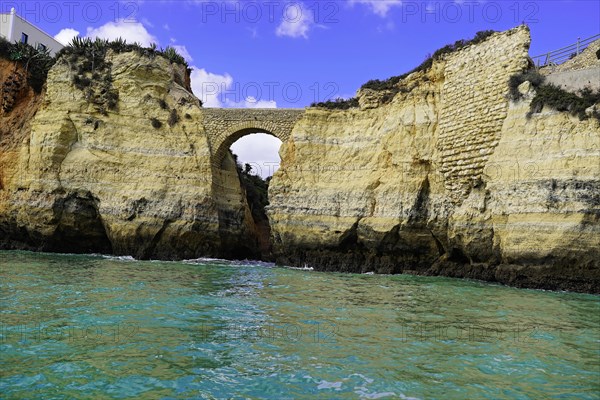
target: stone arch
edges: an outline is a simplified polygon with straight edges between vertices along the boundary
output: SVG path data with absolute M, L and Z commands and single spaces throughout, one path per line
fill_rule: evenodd
M 231 253 L 232 249 L 237 249 L 236 257 L 245 258 L 255 258 L 257 250 L 267 255 L 270 244 L 270 231 L 269 222 L 253 214 L 247 203 L 246 193 L 241 186 L 240 177 L 232 158 L 228 157 L 229 149 L 233 143 L 244 136 L 255 133 L 266 133 L 278 138 L 283 142 L 289 141 L 294 127 L 305 111 L 304 109 L 226 109 L 210 108 L 203 110 L 203 124 L 209 143 L 211 155 L 212 191 L 212 197 L 218 218 L 220 240 L 223 251 Z
M 285 142 L 290 139 L 292 130 L 297 121 L 301 118 L 305 111 L 305 109 L 214 109 L 203 109 L 205 130 L 210 142 L 212 163 L 213 167 L 219 168 L 231 145 L 237 140 L 244 136 L 254 133 L 267 133 Z
M 288 140 L 291 135 L 291 131 L 286 131 L 278 128 L 271 123 L 258 123 L 249 121 L 230 127 L 227 131 L 223 132 L 222 136 L 213 149 L 213 164 L 215 167 L 219 167 L 230 148 L 236 141 L 245 136 L 258 133 L 264 133 L 275 137 L 284 142 Z
M 212 177 L 212 197 L 219 221 L 219 233 L 222 249 L 229 254 L 235 250 L 236 257 L 247 258 L 255 258 L 257 251 L 264 252 L 263 248 L 270 248 L 270 229 L 268 221 L 255 219 L 247 203 L 246 193 L 241 186 L 240 178 L 232 157 L 228 157 L 229 149 L 234 142 L 244 136 L 256 133 L 265 133 L 273 136 L 284 142 L 290 141 L 293 128 L 304 113 L 304 109 L 273 109 L 247 108 L 243 109 L 221 108 L 207 108 L 202 110 L 204 129 L 210 145 Z

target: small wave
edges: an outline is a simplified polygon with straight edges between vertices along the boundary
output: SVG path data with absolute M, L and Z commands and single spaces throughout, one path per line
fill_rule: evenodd
M 101 254 L 97 256 L 99 256 L 105 259 L 115 260 L 122 261 L 137 261 L 134 257 L 130 256 L 121 256 L 103 255 Z
M 326 389 L 339 389 L 341 388 L 343 383 L 341 381 L 337 382 L 330 382 L 322 380 L 317 387 L 317 389 L 321 390 Z
M 309 267 L 307 264 L 303 264 L 305 265 L 301 267 L 296 267 L 286 266 L 285 268 L 293 269 L 295 270 L 310 271 L 314 271 L 314 269 L 313 267 Z
M 182 261 L 183 263 L 192 264 L 197 264 L 216 263 L 225 264 L 229 266 L 240 266 L 247 267 L 247 266 L 256 267 L 254 266 L 260 267 L 271 268 L 277 266 L 273 263 L 255 260 L 229 260 L 225 259 L 215 258 L 201 257 L 203 258 L 191 259 Z
M 218 258 L 202 257 L 201 258 L 191 259 L 182 260 L 181 262 L 191 264 L 197 264 L 201 263 L 214 262 L 228 263 L 231 261 L 227 260 Z
M 398 397 L 395 392 L 391 392 L 371 393 L 360 393 L 360 392 L 356 394 L 359 394 L 361 399 L 378 399 L 387 397 L 391 397 L 398 398 L 406 400 L 419 400 L 417 399 L 408 397 L 401 395 Z
M 256 260 L 237 260 L 233 261 L 229 261 L 234 265 L 247 266 L 254 266 L 270 268 L 276 267 L 275 263 L 268 262 Z

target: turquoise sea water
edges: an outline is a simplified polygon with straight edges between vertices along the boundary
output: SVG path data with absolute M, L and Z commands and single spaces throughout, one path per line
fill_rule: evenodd
M 600 399 L 600 296 L 525 290 L 469 281 L 422 277 L 333 274 L 273 267 L 269 265 L 215 260 L 199 260 L 184 262 L 146 262 L 106 257 L 0 252 L 0 399 L 71 399 L 110 398 L 173 399 L 212 398 L 431 399 L 538 399 L 543 398 Z

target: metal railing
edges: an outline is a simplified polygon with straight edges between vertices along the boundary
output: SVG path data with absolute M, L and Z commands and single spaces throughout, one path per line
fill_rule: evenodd
M 578 38 L 577 42 L 568 46 L 537 56 L 532 57 L 536 66 L 539 68 L 546 66 L 551 66 L 558 65 L 570 59 L 584 51 L 589 45 L 596 40 L 600 39 L 600 34 L 598 34 L 583 40 Z

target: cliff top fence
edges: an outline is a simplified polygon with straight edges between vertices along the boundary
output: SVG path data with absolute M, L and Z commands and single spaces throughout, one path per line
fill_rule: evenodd
M 591 43 L 600 38 L 600 33 L 591 37 L 582 40 L 578 38 L 577 42 L 568 46 L 546 53 L 532 57 L 537 68 L 548 66 L 558 65 L 570 59 L 584 51 Z

